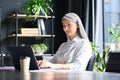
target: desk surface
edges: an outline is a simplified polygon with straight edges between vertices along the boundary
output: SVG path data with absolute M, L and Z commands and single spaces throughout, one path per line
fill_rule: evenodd
M 109 72 L 102 73 L 98 72 L 98 73 L 86 71 L 87 72 L 77 72 L 73 71 L 75 72 L 69 71 L 55 71 L 45 70 L 43 71 L 33 71 L 26 73 L 25 73 L 18 71 L 0 71 L 0 80 L 120 80 L 120 73 L 107 73 Z

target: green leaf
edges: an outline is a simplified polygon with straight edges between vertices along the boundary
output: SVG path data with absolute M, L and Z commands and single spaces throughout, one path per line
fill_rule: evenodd
M 114 35 L 116 34 L 114 29 L 110 28 L 109 27 L 108 31 L 112 36 L 116 36 Z
M 39 44 L 39 45 L 43 51 L 44 52 L 46 52 L 48 49 L 48 45 L 43 43 L 41 44 Z
M 119 23 L 114 27 L 118 29 L 119 27 L 120 29 L 120 23 Z

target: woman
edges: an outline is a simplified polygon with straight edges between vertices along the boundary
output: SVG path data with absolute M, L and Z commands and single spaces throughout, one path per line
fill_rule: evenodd
M 68 13 L 64 15 L 62 19 L 63 29 L 68 39 L 67 42 L 62 43 L 54 56 L 49 62 L 45 60 L 42 60 L 38 61 L 39 66 L 42 68 L 51 68 L 56 69 L 73 70 L 79 70 L 83 71 L 86 70 L 86 67 L 90 58 L 92 54 L 91 46 L 88 38 L 84 30 L 83 25 L 78 15 L 74 13 Z

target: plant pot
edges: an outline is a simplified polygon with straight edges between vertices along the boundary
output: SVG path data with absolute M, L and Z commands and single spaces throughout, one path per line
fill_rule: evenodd
M 120 42 L 116 42 L 115 45 L 115 51 L 120 52 Z
M 36 47 L 36 54 L 39 55 L 43 55 L 44 52 L 42 51 L 40 47 Z
M 106 51 L 109 47 L 110 49 L 110 51 L 113 52 L 115 51 L 115 43 L 106 43 L 105 45 L 105 49 Z

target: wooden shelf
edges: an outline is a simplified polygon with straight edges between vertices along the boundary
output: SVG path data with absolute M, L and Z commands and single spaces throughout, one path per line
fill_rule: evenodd
M 9 16 L 8 19 L 15 19 L 15 25 L 14 23 L 15 27 L 15 34 L 8 35 L 9 38 L 15 38 L 15 43 L 17 47 L 19 44 L 19 38 L 37 38 L 35 37 L 42 38 L 51 38 L 51 46 L 52 44 L 51 50 L 51 54 L 55 53 L 54 52 L 54 36 L 55 38 L 54 32 L 54 28 L 53 30 L 54 26 L 53 22 L 55 21 L 52 19 L 56 17 L 54 16 L 37 16 L 37 19 L 39 22 L 39 19 L 45 20 L 50 19 L 51 21 L 51 27 L 52 25 L 51 30 L 50 36 L 49 34 L 45 35 L 43 35 L 44 33 L 40 35 L 39 36 L 38 32 L 33 33 L 35 32 L 31 33 L 33 32 L 28 33 L 24 33 L 24 32 L 19 33 L 19 26 L 18 22 L 19 24 L 19 19 L 27 19 L 27 18 L 26 14 L 13 14 Z M 35 15 L 31 15 L 30 14 L 29 19 L 35 19 L 36 17 Z M 9 31 L 12 32 L 10 30 L 12 30 L 11 28 Z
M 16 18 L 17 17 L 22 19 L 23 17 L 23 19 L 28 17 L 24 14 L 14 14 L 8 17 L 9 18 Z M 38 16 L 38 18 L 43 19 L 51 18 L 55 18 L 55 16 Z M 30 15 L 29 18 L 33 19 L 34 17 L 35 19 L 35 15 Z
M 55 37 L 55 35 L 43 35 L 31 34 L 17 34 L 17 37 L 41 37 L 48 38 Z M 14 34 L 10 35 L 7 37 L 16 37 L 16 35 Z

